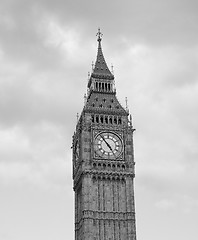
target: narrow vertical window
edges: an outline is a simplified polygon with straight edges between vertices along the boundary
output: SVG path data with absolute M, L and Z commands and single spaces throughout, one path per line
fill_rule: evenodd
M 108 84 L 108 91 L 110 91 L 110 84 Z
M 104 83 L 102 83 L 102 89 L 104 92 Z
M 114 124 L 117 124 L 117 117 L 114 117 Z
M 100 122 L 103 123 L 103 116 L 100 116 Z
M 107 83 L 105 83 L 105 90 L 107 93 Z
M 105 123 L 108 124 L 108 118 L 109 117 L 105 116 Z
M 112 117 L 109 117 L 109 123 L 112 124 Z

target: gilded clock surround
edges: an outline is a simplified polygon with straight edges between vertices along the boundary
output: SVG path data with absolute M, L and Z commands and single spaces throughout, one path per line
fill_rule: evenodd
M 94 145 L 93 143 L 94 158 L 102 159 L 107 160 L 105 159 L 112 160 L 122 160 L 123 158 L 123 152 L 124 148 L 123 143 L 122 137 L 123 138 L 122 134 L 119 134 L 114 131 L 107 131 L 101 130 L 103 131 L 95 131 L 94 134 L 94 141 L 93 139 Z

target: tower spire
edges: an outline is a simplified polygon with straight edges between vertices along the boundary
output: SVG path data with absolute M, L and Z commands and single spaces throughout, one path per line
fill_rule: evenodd
M 113 74 L 112 74 L 107 65 L 103 54 L 102 49 L 101 43 L 103 34 L 102 33 L 100 29 L 99 27 L 96 35 L 97 37 L 98 45 L 98 49 L 97 56 L 94 68 L 93 67 L 92 77 L 95 77 L 104 79 L 108 79 L 113 80 L 114 78 Z

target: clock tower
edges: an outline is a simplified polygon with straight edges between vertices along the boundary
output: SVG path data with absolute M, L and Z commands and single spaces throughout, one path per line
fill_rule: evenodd
M 102 35 L 99 28 L 97 35 L 98 47 L 97 58 L 88 82 L 88 93 L 85 99 L 85 104 L 77 123 L 76 129 L 73 136 L 73 187 L 75 194 L 75 240 L 136 240 L 135 208 L 134 199 L 134 164 L 133 135 L 134 129 L 132 125 L 132 119 L 127 109 L 124 109 L 117 99 L 113 73 L 108 68 L 103 54 L 101 45 Z

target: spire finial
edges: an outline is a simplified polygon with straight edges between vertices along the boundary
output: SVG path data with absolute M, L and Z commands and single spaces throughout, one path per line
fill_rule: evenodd
M 97 42 L 98 41 L 99 43 L 102 39 L 103 34 L 101 33 L 100 28 L 98 28 L 98 32 L 97 32 L 96 36 L 98 36 Z

